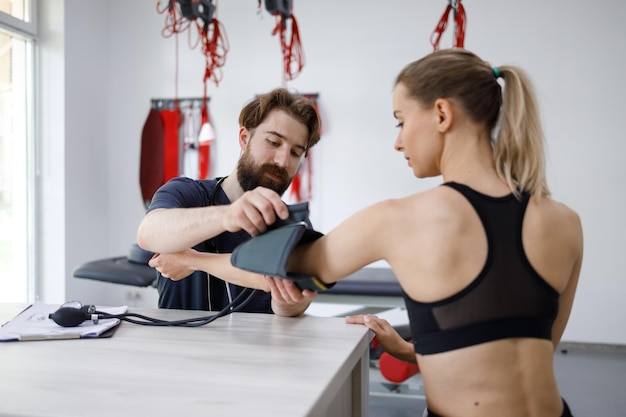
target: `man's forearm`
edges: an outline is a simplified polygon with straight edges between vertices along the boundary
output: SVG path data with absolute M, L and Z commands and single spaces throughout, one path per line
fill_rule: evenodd
M 190 248 L 223 232 L 222 226 L 219 220 L 220 206 L 179 209 L 175 208 L 155 210 L 147 214 L 140 223 L 137 234 L 137 242 L 140 247 L 153 253 L 168 253 L 179 252 Z

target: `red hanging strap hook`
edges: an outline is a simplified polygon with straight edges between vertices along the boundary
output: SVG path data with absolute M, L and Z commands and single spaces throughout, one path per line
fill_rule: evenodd
M 283 79 L 286 81 L 292 80 L 298 76 L 304 67 L 305 60 L 297 21 L 289 6 L 288 10 L 274 9 L 268 6 L 268 11 L 277 17 L 277 23 L 272 32 L 272 36 L 278 34 L 283 58 Z M 289 42 L 287 40 L 287 21 L 291 19 L 291 30 Z
M 218 19 L 214 17 L 211 22 L 202 26 L 198 24 L 198 29 L 202 43 L 202 52 L 205 57 L 206 64 L 205 69 L 204 81 L 212 80 L 217 87 L 221 79 L 221 69 L 225 63 L 227 53 L 229 50 L 229 45 L 225 30 L 222 24 Z
M 465 10 L 460 0 L 449 0 L 449 3 L 439 21 L 430 38 L 430 41 L 435 51 L 439 49 L 440 40 L 447 27 L 449 19 L 450 12 L 453 12 L 453 20 L 455 24 L 455 31 L 453 37 L 453 47 L 463 48 L 464 46 L 466 15 Z
M 158 14 L 165 14 L 165 20 L 164 27 L 161 32 L 163 37 L 168 38 L 172 36 L 185 31 L 189 26 L 189 21 L 185 19 L 180 9 L 177 4 L 176 0 L 167 0 L 165 6 L 161 7 L 162 0 L 158 0 L 156 6 Z
M 465 29 L 466 17 L 466 13 L 464 8 L 460 0 L 458 0 L 458 4 L 454 10 L 454 18 L 456 23 L 454 36 L 455 40 L 454 46 L 460 48 L 464 48 Z
M 190 48 L 194 49 L 199 43 L 206 62 L 204 78 L 206 97 L 206 84 L 209 79 L 217 86 L 221 78 L 221 69 L 225 63 L 227 53 L 229 49 L 228 41 L 225 30 L 222 24 L 217 18 L 217 0 L 214 5 L 212 0 L 167 0 L 166 6 L 161 6 L 162 0 L 157 0 L 157 13 L 166 15 L 165 24 L 162 34 L 165 38 L 176 35 L 195 26 L 198 37 L 192 41 L 192 30 L 188 31 Z M 178 64 L 178 50 L 177 52 L 177 66 Z

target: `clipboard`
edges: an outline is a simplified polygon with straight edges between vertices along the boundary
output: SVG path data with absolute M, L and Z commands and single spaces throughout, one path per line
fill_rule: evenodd
M 112 337 L 115 331 L 121 323 L 121 319 L 100 319 L 96 325 L 90 321 L 86 321 L 75 327 L 61 327 L 48 316 L 58 309 L 60 305 L 35 302 L 5 324 L 0 329 L 0 342 L 80 339 Z M 126 313 L 128 306 L 112 307 L 99 308 L 99 310 L 110 314 L 121 314 Z

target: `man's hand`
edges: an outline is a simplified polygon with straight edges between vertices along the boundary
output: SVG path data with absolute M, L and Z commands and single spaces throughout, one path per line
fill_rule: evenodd
M 158 254 L 153 255 L 148 265 L 156 269 L 164 277 L 177 281 L 187 277 L 193 273 L 195 270 L 189 267 L 189 259 L 197 252 L 192 249 L 187 249 L 189 250 L 174 253 Z
M 283 316 L 297 316 L 302 314 L 316 296 L 317 292 L 309 290 L 300 290 L 293 281 L 284 279 L 266 276 L 265 278 L 269 286 L 272 297 L 272 308 L 275 314 Z
M 281 199 L 279 194 L 270 189 L 262 187 L 258 187 L 253 190 L 245 192 L 240 198 L 228 206 L 222 219 L 223 228 L 227 231 L 232 232 L 236 232 L 243 229 L 248 233 L 253 236 L 263 233 L 267 228 L 267 226 L 273 224 L 276 220 L 276 216 L 282 219 L 286 219 L 289 215 L 288 208 Z
M 366 315 L 345 316 L 346 323 L 355 324 L 362 324 L 366 326 L 375 333 L 376 337 L 384 351 L 401 360 L 412 363 L 417 363 L 417 360 L 412 343 L 403 339 L 397 331 L 390 325 L 388 321 L 373 315 L 365 314 Z

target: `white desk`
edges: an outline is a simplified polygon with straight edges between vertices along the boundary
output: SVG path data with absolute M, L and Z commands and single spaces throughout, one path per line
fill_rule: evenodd
M 345 324 L 343 318 L 300 317 L 290 318 L 261 314 L 235 313 L 201 327 L 193 328 L 142 326 L 123 322 L 113 338 L 16 342 L 0 343 L 0 415 L 23 416 L 151 416 L 287 416 L 369 416 L 369 352 L 370 332 L 363 326 Z M 131 311 L 168 320 L 205 316 L 206 312 L 147 309 L 131 309 Z M 0 304 L 0 323 L 4 323 L 16 315 L 25 306 L 14 304 Z

